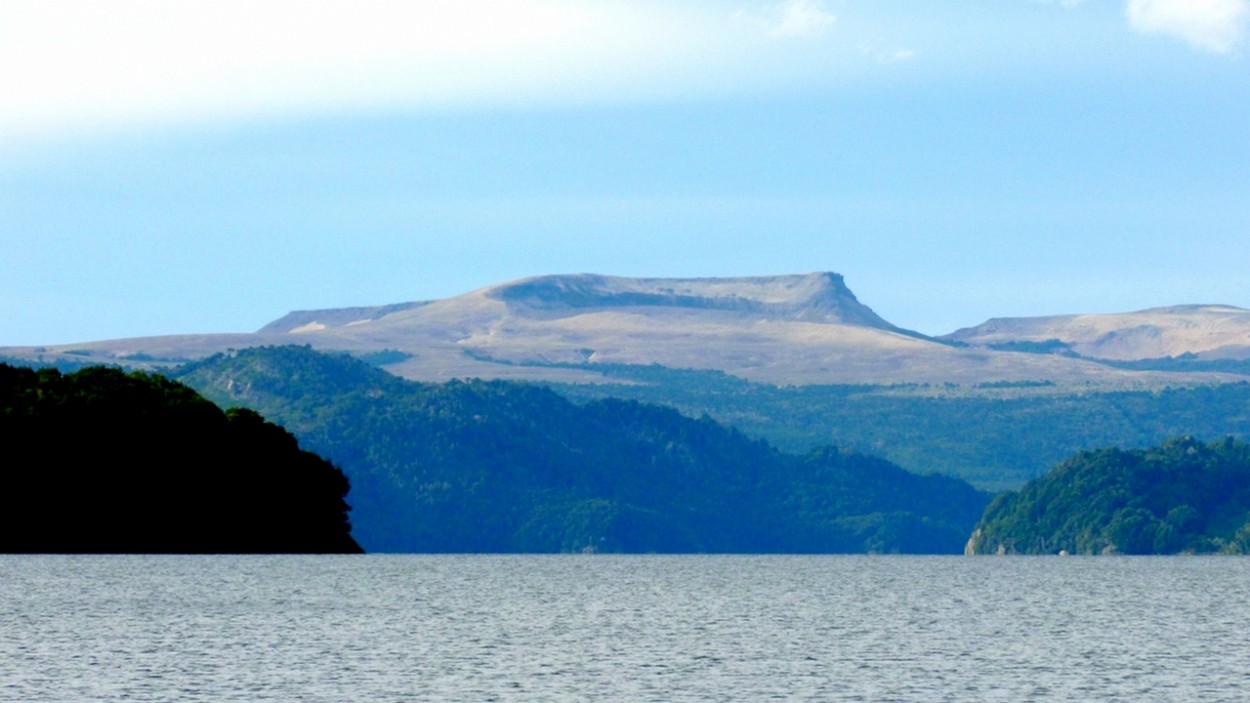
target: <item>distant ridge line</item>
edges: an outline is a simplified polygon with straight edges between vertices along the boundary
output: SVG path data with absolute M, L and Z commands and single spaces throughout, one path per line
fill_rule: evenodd
M 350 324 L 356 321 L 376 320 L 391 314 L 423 307 L 433 301 L 416 301 L 376 306 L 372 306 L 293 311 L 257 330 L 256 334 L 287 333 L 307 325 L 320 323 L 324 325 L 339 326 Z

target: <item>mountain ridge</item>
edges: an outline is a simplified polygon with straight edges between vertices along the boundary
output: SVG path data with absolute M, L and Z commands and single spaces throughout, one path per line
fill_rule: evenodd
M 1171 357 L 1190 354 L 1202 359 L 1250 359 L 1250 310 L 1228 305 L 1203 304 L 1156 307 L 1127 313 L 1105 313 L 993 318 L 977 326 L 961 329 L 942 337 L 947 341 L 986 347 L 998 345 L 1049 344 L 1056 350 L 1090 358 L 1123 361 Z
M 638 278 L 585 274 L 535 276 L 502 283 L 444 299 L 335 309 L 293 311 L 250 334 L 186 335 L 102 341 L 47 347 L 0 348 L 0 356 L 57 363 L 120 363 L 143 368 L 163 368 L 237 348 L 295 343 L 377 359 L 388 371 L 413 380 L 437 381 L 470 377 L 582 383 L 603 382 L 602 364 L 649 365 L 719 371 L 756 382 L 785 385 L 856 384 L 917 384 L 971 386 L 979 384 L 1043 381 L 1070 387 L 1120 389 L 1245 380 L 1236 370 L 1115 368 L 1070 342 L 1031 331 L 1040 321 L 1081 317 L 1001 318 L 936 339 L 892 324 L 856 298 L 839 273 L 818 272 L 792 275 L 712 278 Z M 1227 306 L 1176 306 L 1151 313 L 1155 318 L 1237 318 L 1222 334 L 1235 338 L 1244 311 L 1248 327 L 1245 356 L 1250 357 L 1250 312 Z M 1120 359 L 1131 344 L 1150 342 L 1152 332 L 1143 328 L 1134 333 L 1119 331 Z M 1203 329 L 1222 330 L 1214 323 L 1189 334 L 1196 340 Z M 1166 349 L 1189 351 L 1183 343 Z

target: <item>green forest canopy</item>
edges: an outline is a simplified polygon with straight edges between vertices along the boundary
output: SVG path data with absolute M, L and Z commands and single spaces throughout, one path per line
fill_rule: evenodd
M 355 535 L 369 551 L 434 552 L 959 552 L 990 496 L 954 478 L 915 475 L 881 459 L 825 447 L 802 456 L 783 453 L 708 418 L 692 419 L 666 407 L 607 398 L 576 405 L 544 387 L 481 381 L 423 384 L 405 381 L 345 355 L 324 354 L 300 347 L 269 347 L 216 356 L 185 367 L 178 377 L 220 403 L 247 405 L 285 424 L 306 445 L 342 465 L 352 479 Z
M 548 384 L 577 403 L 610 396 L 668 405 L 694 417 L 704 414 L 789 452 L 805 452 L 819 446 L 834 445 L 879 456 L 915 472 L 958 476 L 986 490 L 1016 489 L 1075 452 L 1106 446 L 1148 447 L 1182 435 L 1250 439 L 1250 382 L 1187 386 L 1157 390 L 1094 392 L 1059 391 L 1046 382 L 995 383 L 972 388 L 918 385 L 876 386 L 869 385 L 775 386 L 748 382 L 717 371 L 679 370 L 662 367 L 594 364 L 585 367 L 605 373 L 612 384 Z
M 1207 444 L 1186 436 L 1149 449 L 1105 449 L 1079 453 L 1017 492 L 1000 495 L 989 505 L 967 548 L 974 553 L 1054 554 L 1062 551 L 1074 554 L 1099 554 L 1250 553 L 1250 444 L 1227 438 Z
M 1178 436 L 1250 438 L 1250 382 L 1120 391 L 1062 388 L 1045 381 L 998 382 L 967 386 L 921 384 L 778 386 L 750 382 L 716 371 L 596 363 L 548 365 L 573 366 L 605 376 L 605 384 L 545 384 L 577 403 L 612 397 L 669 406 L 691 417 L 708 416 L 782 450 L 802 454 L 827 444 L 881 457 L 919 474 L 937 473 L 960 477 L 987 491 L 1015 490 L 1077 451 L 1102 447 L 1149 447 Z M 1132 363 L 1179 372 L 1190 370 L 1239 370 L 1183 357 Z M 371 364 L 387 364 L 407 357 L 397 352 L 366 355 Z

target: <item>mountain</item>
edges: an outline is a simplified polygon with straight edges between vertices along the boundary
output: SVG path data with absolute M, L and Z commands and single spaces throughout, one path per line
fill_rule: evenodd
M 1186 436 L 1153 448 L 1134 450 L 1108 449 L 1078 453 L 1017 492 L 1000 495 L 988 508 L 965 548 L 969 554 L 1057 554 L 1101 554 L 1250 553 L 1250 445 L 1230 438 L 1206 444 Z
M 66 376 L 53 369 L 37 371 L 0 364 L 0 435 L 5 438 L 4 486 L 8 500 L 0 512 L 0 552 L 113 553 L 346 553 L 361 551 L 351 536 L 344 497 L 350 487 L 342 472 L 321 458 L 300 449 L 291 435 L 247 409 L 224 412 L 186 386 L 158 376 L 94 366 Z
M 1123 361 L 1189 356 L 1203 360 L 1231 359 L 1240 360 L 1250 359 L 1250 310 L 1225 305 L 1189 305 L 1147 309 L 1133 313 L 1070 315 L 1022 318 L 996 318 L 974 327 L 961 329 L 943 338 L 949 341 L 990 348 L 1073 354 L 1088 358 Z
M 307 345 L 322 351 L 344 352 L 408 379 L 434 382 L 468 378 L 539 381 L 578 401 L 615 396 L 668 405 L 693 416 L 705 414 L 796 454 L 830 443 L 882 456 L 912 470 L 958 476 L 990 490 L 1016 488 L 1073 452 L 1099 446 L 1145 447 L 1181 434 L 1250 438 L 1245 398 L 1250 394 L 1250 360 L 1212 357 L 1235 349 L 1232 330 L 1246 312 L 1224 306 L 1186 306 L 1106 318 L 1122 331 L 1152 324 L 1171 340 L 1188 320 L 1185 345 L 1139 349 L 1140 358 L 1112 359 L 1078 343 L 1075 335 L 1044 330 L 993 337 L 992 328 L 1023 328 L 1036 322 L 995 320 L 939 340 L 892 325 L 856 297 L 839 274 L 813 273 L 801 275 L 694 279 L 629 278 L 591 275 L 542 276 L 504 283 L 443 300 L 289 313 L 251 334 L 170 336 L 0 350 L 0 359 L 51 364 L 66 370 L 97 362 L 168 371 L 190 361 L 255 346 Z
M 895 332 L 906 332 L 891 325 L 858 301 L 839 275 L 830 272 L 804 275 L 738 278 L 682 279 L 613 277 L 590 274 L 535 277 L 480 290 L 481 297 L 501 302 L 515 315 L 543 319 L 572 316 L 588 311 L 625 308 L 706 310 L 736 313 L 752 318 L 868 326 Z M 261 332 L 313 331 L 332 327 L 349 327 L 397 313 L 420 309 L 433 303 L 425 302 L 382 307 L 293 313 L 263 328 Z
M 368 551 L 413 552 L 958 552 L 990 496 L 955 478 L 915 475 L 880 459 L 826 447 L 803 456 L 787 454 L 706 418 L 693 419 L 663 407 L 610 398 L 577 405 L 543 387 L 501 382 L 415 383 L 398 378 L 346 355 L 319 353 L 304 347 L 270 347 L 216 356 L 183 368 L 178 378 L 223 405 L 245 405 L 281 422 L 306 445 L 339 464 L 351 479 L 354 534 Z
M 837 273 L 782 276 L 690 279 L 632 278 L 591 275 L 542 276 L 497 285 L 443 300 L 290 313 L 252 334 L 167 336 L 42 347 L 0 349 L 0 356 L 53 363 L 122 363 L 141 368 L 163 368 L 229 350 L 261 345 L 306 344 L 321 350 L 344 351 L 384 366 L 392 372 L 413 380 L 441 381 L 453 378 L 520 379 L 559 382 L 600 382 L 605 365 L 624 364 L 719 371 L 752 381 L 773 384 L 974 384 L 1043 381 L 1083 388 L 1127 388 L 1244 379 L 1238 376 L 1118 368 L 1064 355 L 1019 354 L 974 344 L 975 338 L 932 339 L 890 324 L 857 299 Z

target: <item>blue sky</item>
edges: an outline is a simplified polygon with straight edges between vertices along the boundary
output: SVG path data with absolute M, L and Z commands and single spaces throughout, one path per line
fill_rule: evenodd
M 0 346 L 178 333 L 250 331 L 292 309 L 378 304 L 443 297 L 526 275 L 580 272 L 641 276 L 730 276 L 837 270 L 864 302 L 893 323 L 937 335 L 996 316 L 1123 311 L 1180 303 L 1250 303 L 1250 0 L 790 0 L 771 2 L 555 2 L 548 0 L 436 2 L 0 2 Z

